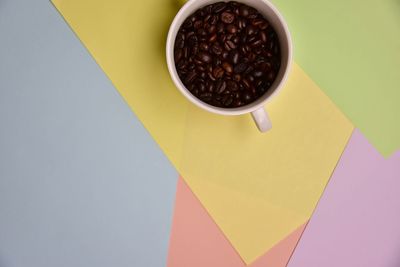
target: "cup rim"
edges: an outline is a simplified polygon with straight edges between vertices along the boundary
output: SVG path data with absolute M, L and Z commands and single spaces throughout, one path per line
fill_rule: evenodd
M 263 107 L 275 97 L 281 90 L 288 78 L 292 63 L 293 51 L 293 46 L 290 32 L 286 22 L 282 15 L 274 5 L 268 0 L 257 0 L 268 6 L 277 17 L 280 24 L 287 39 L 287 44 L 288 48 L 287 55 L 287 64 L 280 81 L 278 81 L 273 91 L 268 91 L 261 97 L 255 101 L 244 106 L 236 108 L 223 108 L 214 106 L 202 101 L 191 93 L 182 82 L 178 75 L 173 54 L 175 39 L 181 25 L 177 25 L 182 16 L 186 14 L 188 9 L 190 9 L 192 4 L 197 0 L 190 0 L 184 4 L 178 12 L 170 26 L 167 38 L 166 51 L 166 57 L 168 69 L 171 77 L 175 85 L 182 94 L 192 103 L 201 108 L 210 112 L 222 115 L 240 115 L 250 113 Z M 223 1 L 228 2 L 223 0 L 215 0 L 215 2 Z M 175 35 L 173 33 L 176 28 Z M 241 0 L 237 0 L 236 1 L 241 2 Z

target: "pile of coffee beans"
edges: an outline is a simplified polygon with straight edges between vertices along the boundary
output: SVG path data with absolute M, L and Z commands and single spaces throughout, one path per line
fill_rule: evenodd
M 199 99 L 214 106 L 228 108 L 234 108 L 246 105 L 253 102 L 266 93 L 275 79 L 281 64 L 280 46 L 276 32 L 269 23 L 256 9 L 237 2 L 219 2 L 200 9 L 186 19 L 179 30 L 175 41 L 174 58 L 179 77 L 188 90 Z

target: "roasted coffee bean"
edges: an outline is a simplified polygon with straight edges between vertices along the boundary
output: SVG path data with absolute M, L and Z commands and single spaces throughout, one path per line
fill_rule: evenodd
M 256 58 L 256 54 L 251 52 L 248 54 L 248 58 L 250 62 L 254 61 Z
M 246 28 L 247 24 L 247 23 L 246 19 L 240 18 L 238 18 L 238 20 L 237 24 L 239 28 L 239 30 L 242 30 Z
M 190 48 L 186 47 L 182 50 L 183 52 L 183 56 L 186 60 L 189 56 L 189 49 Z
M 206 87 L 204 83 L 197 83 L 196 87 L 199 91 L 200 92 L 205 92 L 206 91 Z
M 197 33 L 199 36 L 200 39 L 202 36 L 207 36 L 207 34 L 208 34 L 206 30 L 202 28 L 198 29 Z
M 194 14 L 190 16 L 187 20 L 188 21 L 194 22 L 200 18 L 196 17 L 196 15 Z
M 193 22 L 189 19 L 187 20 L 183 23 L 183 28 L 188 29 L 192 27 L 193 26 Z
M 248 75 L 249 74 L 254 71 L 254 67 L 251 65 L 245 70 L 244 74 Z
M 235 74 L 233 78 L 234 78 L 234 80 L 238 82 L 241 81 L 241 75 L 239 74 Z
M 252 14 L 251 14 L 246 17 L 249 19 L 255 19 L 259 17 L 260 16 L 256 13 Z
M 206 43 L 200 43 L 199 48 L 201 49 L 199 50 L 208 51 L 209 49 L 209 45 Z
M 270 40 L 267 44 L 268 49 L 269 51 L 273 50 L 274 46 L 275 45 L 273 40 Z M 268 52 L 267 50 L 266 52 Z
M 251 84 L 250 81 L 245 78 L 246 79 L 242 79 L 242 83 L 245 87 L 246 88 L 248 89 L 251 88 Z
M 253 26 L 258 27 L 259 27 L 266 22 L 264 21 L 266 20 L 259 18 L 252 20 L 252 22 L 251 22 Z
M 252 50 L 254 50 L 254 52 L 259 56 L 256 58 L 263 57 L 263 52 L 265 51 L 265 47 L 266 46 L 262 45 L 258 47 L 256 47 Z
M 183 53 L 182 49 L 177 49 L 179 50 L 175 50 L 174 55 L 175 61 L 178 62 L 179 62 L 183 55 Z
M 221 46 L 217 43 L 215 45 L 214 43 L 212 47 L 211 48 L 212 52 L 217 55 L 218 55 L 222 54 L 223 50 Z
M 225 107 L 229 107 L 233 102 L 233 97 L 230 95 L 225 95 L 222 100 L 223 104 Z
M 200 52 L 199 55 L 199 59 L 204 62 L 206 63 L 210 63 L 212 60 L 212 59 L 211 55 L 206 52 Z
M 201 78 L 197 78 L 195 81 L 196 84 L 201 83 L 205 83 L 205 80 Z
M 268 81 L 272 82 L 273 80 L 274 82 L 275 76 L 276 75 L 274 71 L 270 71 L 267 75 L 267 77 Z
M 210 24 L 212 25 L 216 25 L 216 24 L 218 21 L 218 16 L 214 15 L 212 15 L 209 21 Z
M 223 51 L 222 56 L 223 59 L 227 59 L 229 56 L 229 52 L 227 51 Z
M 196 35 L 192 35 L 188 38 L 188 42 L 189 46 L 193 46 L 197 44 L 198 43 L 198 39 L 199 39 Z
M 245 104 L 239 99 L 238 99 L 234 102 L 234 106 L 237 107 L 243 106 Z
M 234 1 L 230 1 L 229 3 L 228 1 L 228 6 L 234 9 L 238 9 L 240 6 L 240 4 L 239 3 Z
M 207 74 L 209 79 L 212 81 L 216 81 L 216 79 L 213 75 L 212 72 L 210 72 Z
M 258 47 L 262 45 L 262 41 L 260 40 L 256 40 L 252 42 L 251 45 L 253 48 Z
M 260 31 L 259 34 L 260 38 L 263 43 L 266 43 L 267 41 L 267 35 L 265 31 Z
M 200 98 L 205 101 L 207 102 L 211 100 L 212 98 L 212 93 L 202 93 L 201 95 L 200 93 Z
M 227 84 L 228 88 L 232 91 L 236 91 L 240 88 L 239 87 L 235 81 L 229 80 L 228 79 Z
M 219 94 L 223 93 L 226 89 L 227 88 L 227 84 L 226 81 L 222 80 L 218 80 L 216 84 L 216 92 Z
M 196 85 L 193 83 L 189 85 L 188 88 L 190 91 L 194 91 L 196 89 Z
M 227 51 L 232 51 L 230 50 L 236 49 L 236 47 L 235 43 L 230 40 L 228 40 L 226 41 L 224 46 Z
M 213 5 L 212 12 L 217 13 L 219 13 L 223 11 L 227 6 L 227 4 L 223 2 L 218 2 L 220 3 L 216 3 L 214 6 Z
M 214 25 L 210 25 L 212 26 L 208 27 L 208 32 L 211 34 L 215 33 L 217 31 L 217 27 Z
M 208 40 L 210 43 L 215 42 L 217 40 L 218 36 L 215 32 L 214 34 L 211 35 Z
M 266 90 L 268 86 L 268 82 L 265 81 L 265 80 L 261 80 L 257 82 L 256 85 L 257 89 L 260 91 Z
M 258 70 L 257 70 L 253 72 L 254 77 L 259 78 L 263 76 L 264 74 L 262 71 Z
M 233 50 L 230 54 L 230 58 L 231 62 L 235 65 L 239 63 L 240 57 L 240 55 L 238 51 L 237 50 Z
M 239 30 L 241 30 L 245 29 L 247 24 L 245 19 L 239 18 L 238 20 L 238 24 Z
M 251 101 L 253 97 L 252 97 L 251 93 L 246 91 L 247 92 L 244 92 L 242 96 L 242 100 L 246 103 L 250 102 Z
M 222 65 L 222 66 L 227 73 L 231 73 L 233 72 L 233 68 L 232 65 L 227 62 L 223 62 Z
M 246 54 L 251 50 L 249 46 L 247 45 L 242 46 L 242 50 L 241 48 L 243 54 Z
M 269 23 L 267 21 L 263 21 L 263 23 L 261 23 L 258 27 L 262 30 L 264 30 L 268 28 L 269 27 Z
M 240 63 L 234 67 L 234 72 L 239 74 L 244 72 L 247 68 L 249 66 L 245 63 L 243 62 L 241 63 Z
M 235 34 L 237 31 L 238 30 L 236 26 L 232 24 L 229 24 L 227 27 L 227 31 L 232 34 Z
M 192 47 L 191 54 L 193 55 L 197 55 L 197 54 L 199 50 L 199 46 L 197 45 L 196 45 Z M 189 63 L 191 60 L 191 58 L 189 58 Z
M 216 67 L 213 71 L 213 76 L 218 79 L 222 77 L 224 74 L 224 69 L 220 67 Z
M 178 62 L 176 66 L 179 70 L 181 70 L 185 69 L 187 65 L 185 61 L 186 60 L 182 60 Z
M 175 47 L 183 49 L 182 48 L 184 47 L 185 35 L 182 33 L 178 33 L 175 44 Z
M 195 35 L 195 32 L 194 31 L 191 31 L 187 32 L 185 36 L 187 38 L 185 39 L 189 39 L 191 36 Z
M 220 66 L 222 62 L 220 58 L 218 57 L 214 57 L 213 61 L 213 65 L 216 66 Z
M 228 3 L 220 2 L 206 6 L 198 10 L 184 21 L 177 34 L 174 47 L 174 57 L 179 78 L 192 94 L 210 105 L 227 108 L 234 108 L 246 105 L 254 101 L 267 92 L 278 73 L 281 65 L 281 52 L 277 35 L 266 19 L 252 7 L 234 1 Z
M 229 12 L 223 12 L 220 17 L 221 21 L 227 24 L 228 24 L 232 23 L 235 19 L 235 15 Z
M 205 63 L 200 59 L 197 57 L 193 59 L 193 62 L 197 65 L 201 65 Z
M 250 8 L 248 6 L 244 5 L 242 5 L 239 10 L 240 10 L 240 13 L 239 14 L 244 17 L 247 17 L 250 13 Z
M 194 22 L 193 27 L 197 30 L 201 28 L 202 28 L 203 24 L 203 22 L 199 20 L 198 20 Z
M 208 13 L 210 13 L 210 15 L 213 11 L 214 13 L 213 9 L 214 5 L 209 5 L 204 8 L 207 8 Z
M 259 65 L 262 71 L 263 70 L 264 72 L 268 72 L 271 71 L 272 67 L 272 64 L 271 63 L 267 61 L 268 62 L 263 62 L 259 64 Z
M 227 40 L 227 36 L 224 34 L 220 34 L 218 37 L 218 41 L 222 43 L 223 43 Z
M 213 66 L 210 64 L 206 66 L 206 68 L 207 72 L 212 73 L 213 69 Z
M 210 81 L 208 83 L 207 81 L 206 87 L 208 92 L 214 92 L 214 91 L 216 87 L 215 88 L 215 83 Z
M 234 36 L 235 35 L 230 33 L 226 35 L 226 40 L 231 40 Z
M 233 13 L 238 16 L 240 15 L 240 11 L 238 7 L 234 7 L 233 9 Z
M 257 37 L 258 36 L 252 35 L 254 36 L 250 36 L 247 40 L 248 43 L 252 43 L 252 42 L 256 41 Z
M 225 27 L 223 23 L 218 23 L 217 26 L 217 32 L 219 33 L 223 33 L 225 31 Z
M 200 17 L 204 17 L 206 14 L 205 9 L 203 8 L 198 10 L 195 12 L 195 13 L 196 16 Z
M 209 19 L 210 21 L 211 15 L 209 11 L 208 11 L 208 7 L 206 13 L 208 14 L 204 19 L 204 23 L 208 23 Z
M 197 74 L 195 71 L 193 71 L 187 75 L 185 79 L 185 83 L 190 83 L 196 78 Z
M 252 35 L 257 33 L 257 29 L 251 25 L 247 27 L 246 30 L 247 35 L 251 36 Z

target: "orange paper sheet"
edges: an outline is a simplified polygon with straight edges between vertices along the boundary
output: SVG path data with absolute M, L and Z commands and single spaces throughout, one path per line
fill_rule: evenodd
M 212 219 L 184 181 L 180 178 L 178 182 L 172 230 L 171 235 L 167 267 L 243 267 L 247 266 L 237 253 Z M 250 267 L 285 267 L 304 230 L 306 224 L 304 224 L 280 242 L 250 265 Z

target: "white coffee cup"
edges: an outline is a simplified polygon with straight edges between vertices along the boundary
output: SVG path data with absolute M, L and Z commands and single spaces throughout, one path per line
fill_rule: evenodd
M 194 104 L 207 111 L 223 115 L 238 115 L 251 113 L 254 120 L 261 132 L 265 132 L 272 128 L 271 122 L 264 108 L 265 104 L 270 101 L 273 96 L 277 95 L 286 81 L 290 70 L 292 59 L 292 43 L 290 34 L 286 23 L 284 19 L 277 9 L 267 0 L 237 0 L 237 1 L 250 6 L 258 10 L 270 23 L 276 31 L 280 43 L 281 55 L 281 66 L 274 82 L 265 94 L 254 102 L 238 108 L 222 108 L 213 106 L 202 101 L 193 95 L 183 84 L 178 75 L 175 64 L 174 55 L 174 47 L 176 36 L 185 19 L 199 9 L 207 5 L 222 1 L 220 0 L 190 0 L 181 8 L 175 17 L 170 27 L 167 39 L 166 50 L 166 56 L 169 72 L 176 86 L 184 96 Z

